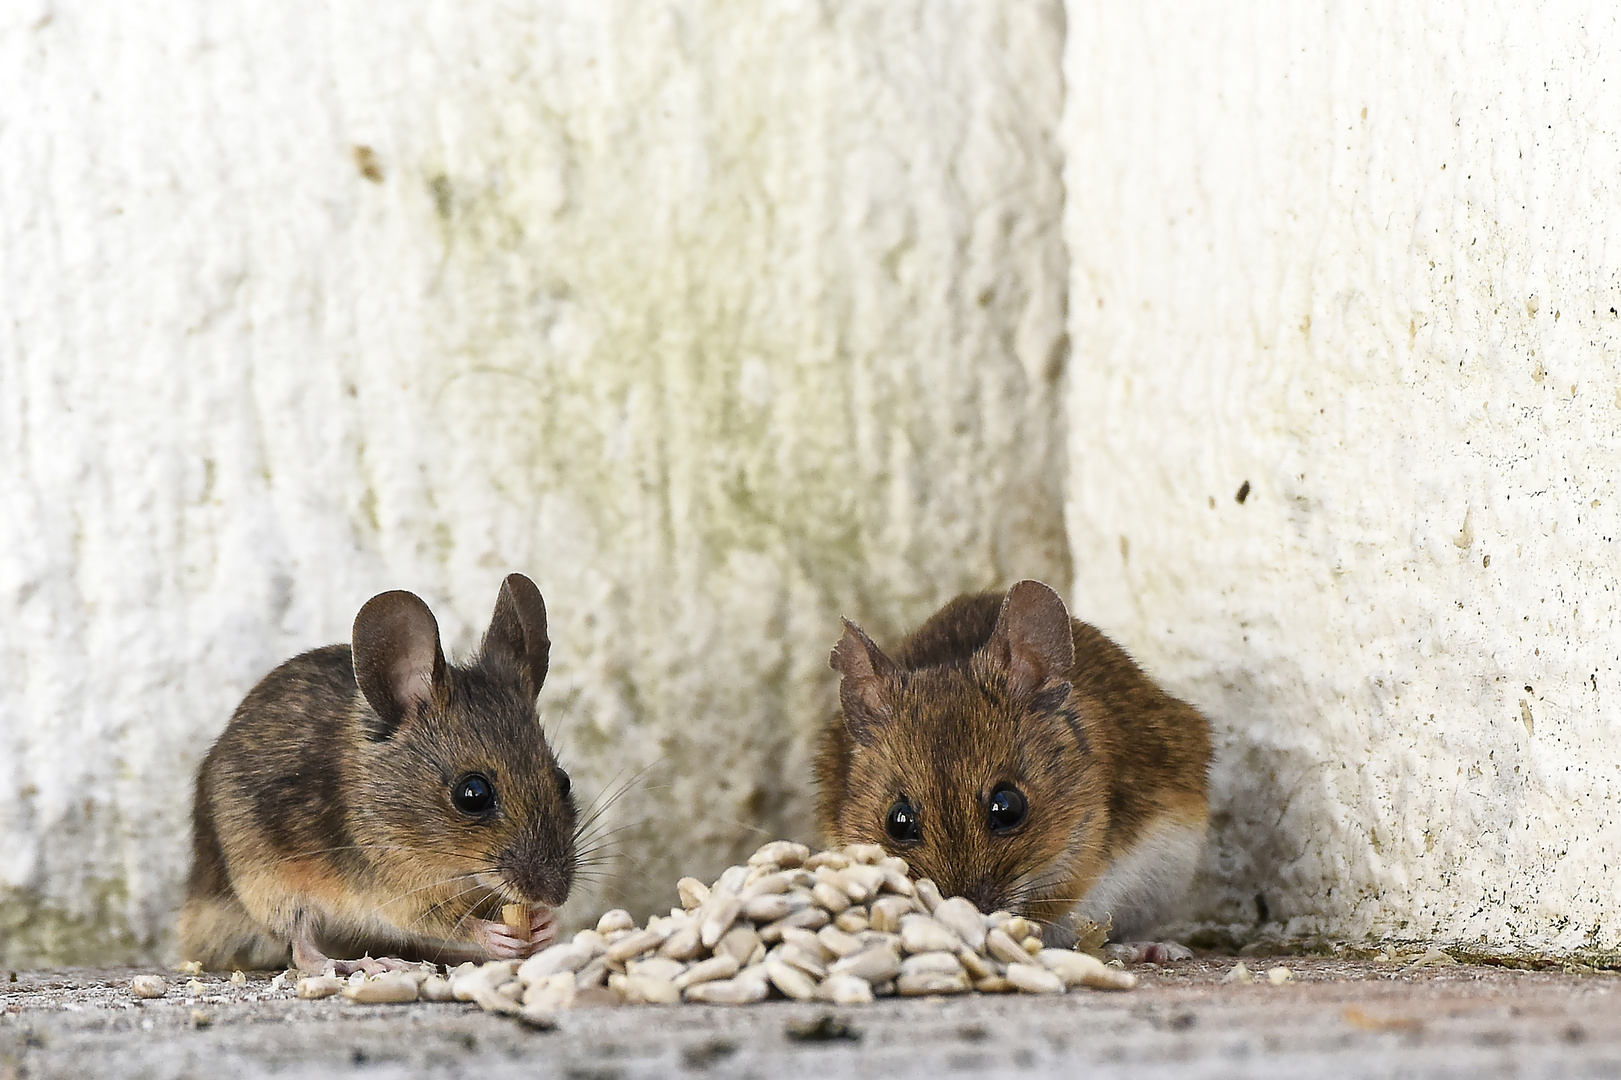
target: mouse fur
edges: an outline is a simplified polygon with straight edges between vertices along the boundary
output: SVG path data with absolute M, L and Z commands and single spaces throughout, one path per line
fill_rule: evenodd
M 411 592 L 384 592 L 367 603 L 356 617 L 351 643 L 313 649 L 280 665 L 249 692 L 199 768 L 194 795 L 193 859 L 179 931 L 183 954 L 210 968 L 296 966 L 319 970 L 329 957 L 399 957 L 454 962 L 530 955 L 557 932 L 554 913 L 570 893 L 575 871 L 576 810 L 568 779 L 545 741 L 535 707 L 550 659 L 544 602 L 529 578 L 513 573 L 503 583 L 490 626 L 477 653 L 461 666 L 446 663 L 433 614 Z M 492 806 L 475 816 L 457 808 L 457 785 L 475 774 L 493 786 Z M 530 934 L 519 936 L 496 919 L 509 902 L 532 906 Z M 373 966 L 344 960 L 338 970 Z
M 947 604 L 888 656 L 850 621 L 829 662 L 841 675 L 841 712 L 825 726 L 816 763 L 819 825 L 830 844 L 877 843 L 909 862 L 917 876 L 934 878 L 944 895 L 964 895 L 983 911 L 1010 910 L 1038 919 L 1062 938 L 1077 917 L 1113 926 L 1116 940 L 1151 930 L 1184 893 L 1202 846 L 1208 813 L 1209 724 L 1195 708 L 1160 689 L 1122 649 L 1091 625 L 1071 618 L 1061 598 L 1041 582 L 1026 580 L 1003 592 L 960 596 Z M 1004 785 L 1017 789 L 1027 802 L 1023 822 L 1004 833 L 992 831 L 988 800 Z M 915 812 L 920 834 L 914 842 L 900 843 L 886 831 L 887 815 L 904 798 Z

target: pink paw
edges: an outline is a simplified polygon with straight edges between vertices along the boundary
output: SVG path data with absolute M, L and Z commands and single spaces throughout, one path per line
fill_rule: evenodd
M 531 927 L 530 946 L 532 952 L 538 952 L 554 943 L 558 936 L 558 920 L 555 910 L 549 907 L 541 906 L 530 910 Z
M 472 941 L 493 960 L 524 959 L 556 941 L 558 927 L 556 914 L 552 909 L 543 906 L 531 909 L 529 934 L 526 938 L 518 935 L 502 921 L 477 920 L 472 923 Z
M 1105 945 L 1103 950 L 1106 956 L 1126 964 L 1150 963 L 1159 964 L 1193 959 L 1194 955 L 1188 947 L 1172 942 L 1130 942 Z

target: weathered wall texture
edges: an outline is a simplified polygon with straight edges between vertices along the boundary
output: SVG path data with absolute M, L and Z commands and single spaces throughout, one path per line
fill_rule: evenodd
M 610 816 L 627 856 L 616 899 L 665 902 L 677 871 L 718 869 L 763 833 L 807 836 L 809 736 L 833 701 L 827 656 L 844 613 L 891 634 L 955 592 L 1034 574 L 1067 585 L 1060 394 L 1068 268 L 1059 230 L 1062 10 L 1058 2 L 669 3 L 248 2 L 24 3 L 0 6 L 0 964 L 162 954 L 185 869 L 189 774 L 241 694 L 274 663 L 303 648 L 345 638 L 359 603 L 384 587 L 417 589 L 437 611 L 452 649 L 472 646 L 507 570 L 527 570 L 547 595 L 556 647 L 542 708 L 586 794 L 653 765 Z
M 1174 687 L 1207 708 L 1218 728 L 1216 827 L 1194 916 L 1240 933 L 1435 936 L 1493 947 L 1615 948 L 1621 941 L 1615 882 L 1621 863 L 1621 647 L 1617 640 L 1621 445 L 1621 42 L 1613 5 L 1335 3 L 1307 5 L 1070 2 L 1066 64 L 1066 234 L 1073 263 L 1069 524 L 1079 609 L 1114 631 Z
M 542 707 L 588 795 L 651 766 L 609 816 L 627 855 L 610 896 L 645 909 L 679 872 L 719 867 L 762 833 L 807 836 L 809 736 L 833 701 L 826 656 L 843 613 L 889 638 L 954 592 L 1032 574 L 1069 587 L 1077 605 L 1216 721 L 1215 829 L 1188 921 L 1227 936 L 1436 937 L 1495 949 L 1621 946 L 1617 611 L 1621 389 L 1621 34 L 1604 6 L 1070 3 L 1046 2 L 669 3 L 58 3 L 0 5 L 0 963 L 161 955 L 180 890 L 190 771 L 243 690 L 287 654 L 345 636 L 357 605 L 380 588 L 411 587 L 430 599 L 455 650 L 471 647 L 508 569 L 531 572 L 549 599 L 557 648 Z

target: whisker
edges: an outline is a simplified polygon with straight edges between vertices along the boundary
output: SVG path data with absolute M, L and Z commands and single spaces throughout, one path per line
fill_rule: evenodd
M 460 881 L 476 879 L 479 874 L 489 872 L 485 869 L 464 874 L 459 874 L 415 888 L 383 901 L 377 906 L 385 908 L 418 893 Z
M 476 857 L 463 852 L 447 851 L 419 845 L 373 843 L 348 844 L 291 853 L 272 860 L 272 865 L 344 851 L 399 850 L 414 852 L 422 852 L 471 861 L 476 861 Z
M 651 771 L 664 763 L 665 759 L 663 755 L 638 770 L 631 776 L 614 792 L 613 787 L 624 773 L 624 768 L 615 774 L 582 816 L 583 820 L 577 828 L 577 832 L 596 819 L 632 789 Z
M 445 907 L 482 886 L 475 880 L 473 884 L 461 890 L 431 906 L 403 929 L 412 930 L 424 921 Z M 459 919 L 456 925 L 460 925 Z
M 456 935 L 465 921 L 481 906 L 497 894 L 494 889 L 486 889 L 485 896 L 472 904 L 452 926 L 445 936 L 447 942 L 456 940 Z M 434 954 L 436 958 L 443 954 L 445 948 L 441 947 Z M 481 886 L 476 885 L 457 896 L 462 895 Z

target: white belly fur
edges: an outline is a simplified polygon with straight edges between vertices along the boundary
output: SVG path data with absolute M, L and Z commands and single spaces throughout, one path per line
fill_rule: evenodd
M 1199 859 L 1206 832 L 1205 822 L 1190 823 L 1185 819 L 1166 818 L 1149 828 L 1135 846 L 1119 856 L 1073 911 L 1075 915 L 1100 924 L 1112 918 L 1111 940 L 1138 940 L 1166 920 L 1184 895 Z

